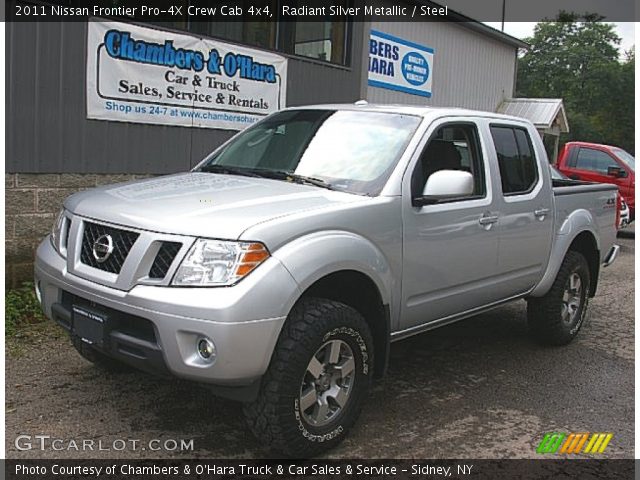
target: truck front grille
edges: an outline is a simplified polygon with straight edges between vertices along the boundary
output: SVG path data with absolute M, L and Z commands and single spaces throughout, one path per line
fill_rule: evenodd
M 107 226 L 93 223 L 85 222 L 81 250 L 81 262 L 94 268 L 112 273 L 119 274 L 126 258 L 138 237 L 138 233 L 130 231 L 112 228 Z M 104 261 L 99 261 L 95 257 L 93 252 L 96 241 L 104 236 L 110 236 L 114 248 Z
M 174 242 L 162 242 L 162 246 L 159 250 L 151 267 L 149 273 L 149 278 L 163 279 L 166 275 L 177 254 L 182 246 L 182 243 Z

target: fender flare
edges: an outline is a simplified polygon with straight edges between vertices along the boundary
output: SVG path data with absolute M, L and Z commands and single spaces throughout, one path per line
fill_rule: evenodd
M 562 263 L 574 240 L 582 233 L 587 232 L 591 234 L 595 240 L 597 250 L 600 251 L 600 244 L 595 223 L 592 215 L 587 209 L 579 209 L 572 212 L 563 222 L 559 229 L 555 234 L 547 267 L 540 282 L 533 289 L 529 296 L 534 297 L 542 297 L 550 290 L 555 280 Z
M 343 272 L 355 272 L 369 279 L 379 295 L 381 303 L 381 315 L 375 324 L 370 324 L 377 354 L 375 356 L 375 374 L 378 378 L 383 376 L 387 366 L 390 352 L 392 317 L 390 305 L 393 301 L 395 284 L 389 261 L 376 246 L 365 238 L 350 232 L 337 230 L 331 231 L 317 232 L 302 236 L 278 249 L 273 254 L 288 271 L 299 287 L 295 298 L 291 298 L 286 307 L 290 310 L 303 294 L 318 281 L 332 274 Z M 323 259 L 319 265 L 318 258 Z
M 298 285 L 300 292 L 304 292 L 317 281 L 326 276 L 340 271 L 351 270 L 364 274 L 371 279 L 378 289 L 383 304 L 388 305 L 392 302 L 393 275 L 388 260 L 383 254 L 373 243 L 361 236 L 347 231 L 332 230 L 330 231 L 316 232 L 299 237 L 281 247 L 271 254 L 287 269 Z M 290 305 L 291 307 L 296 302 L 297 298 Z M 322 259 L 320 266 L 318 259 Z

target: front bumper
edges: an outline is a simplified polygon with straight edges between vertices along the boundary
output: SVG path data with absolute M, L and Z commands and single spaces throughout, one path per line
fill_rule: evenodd
M 98 309 L 109 317 L 103 343 L 93 346 L 108 355 L 147 371 L 170 374 L 183 378 L 228 387 L 252 385 L 264 374 L 287 314 L 300 293 L 296 282 L 277 259 L 271 257 L 246 278 L 233 287 L 195 288 L 137 285 L 127 292 L 101 285 L 68 273 L 66 260 L 56 253 L 47 237 L 36 251 L 35 280 L 45 315 L 72 330 L 71 309 L 74 305 Z M 204 336 L 212 339 L 216 348 L 216 360 L 212 363 L 205 363 L 197 354 L 197 340 Z

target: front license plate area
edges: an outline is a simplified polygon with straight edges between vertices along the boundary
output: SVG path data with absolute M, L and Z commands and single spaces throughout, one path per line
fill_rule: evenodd
M 72 309 L 73 329 L 75 334 L 88 343 L 102 345 L 104 341 L 105 326 L 107 321 L 107 316 L 103 313 L 84 307 L 73 305 Z

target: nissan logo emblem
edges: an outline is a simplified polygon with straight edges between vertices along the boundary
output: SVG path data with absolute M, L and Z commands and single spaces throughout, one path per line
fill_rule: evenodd
M 110 256 L 113 251 L 113 241 L 112 237 L 108 234 L 103 234 L 96 239 L 93 244 L 92 249 L 93 258 L 94 257 L 98 263 L 102 263 L 106 261 Z

